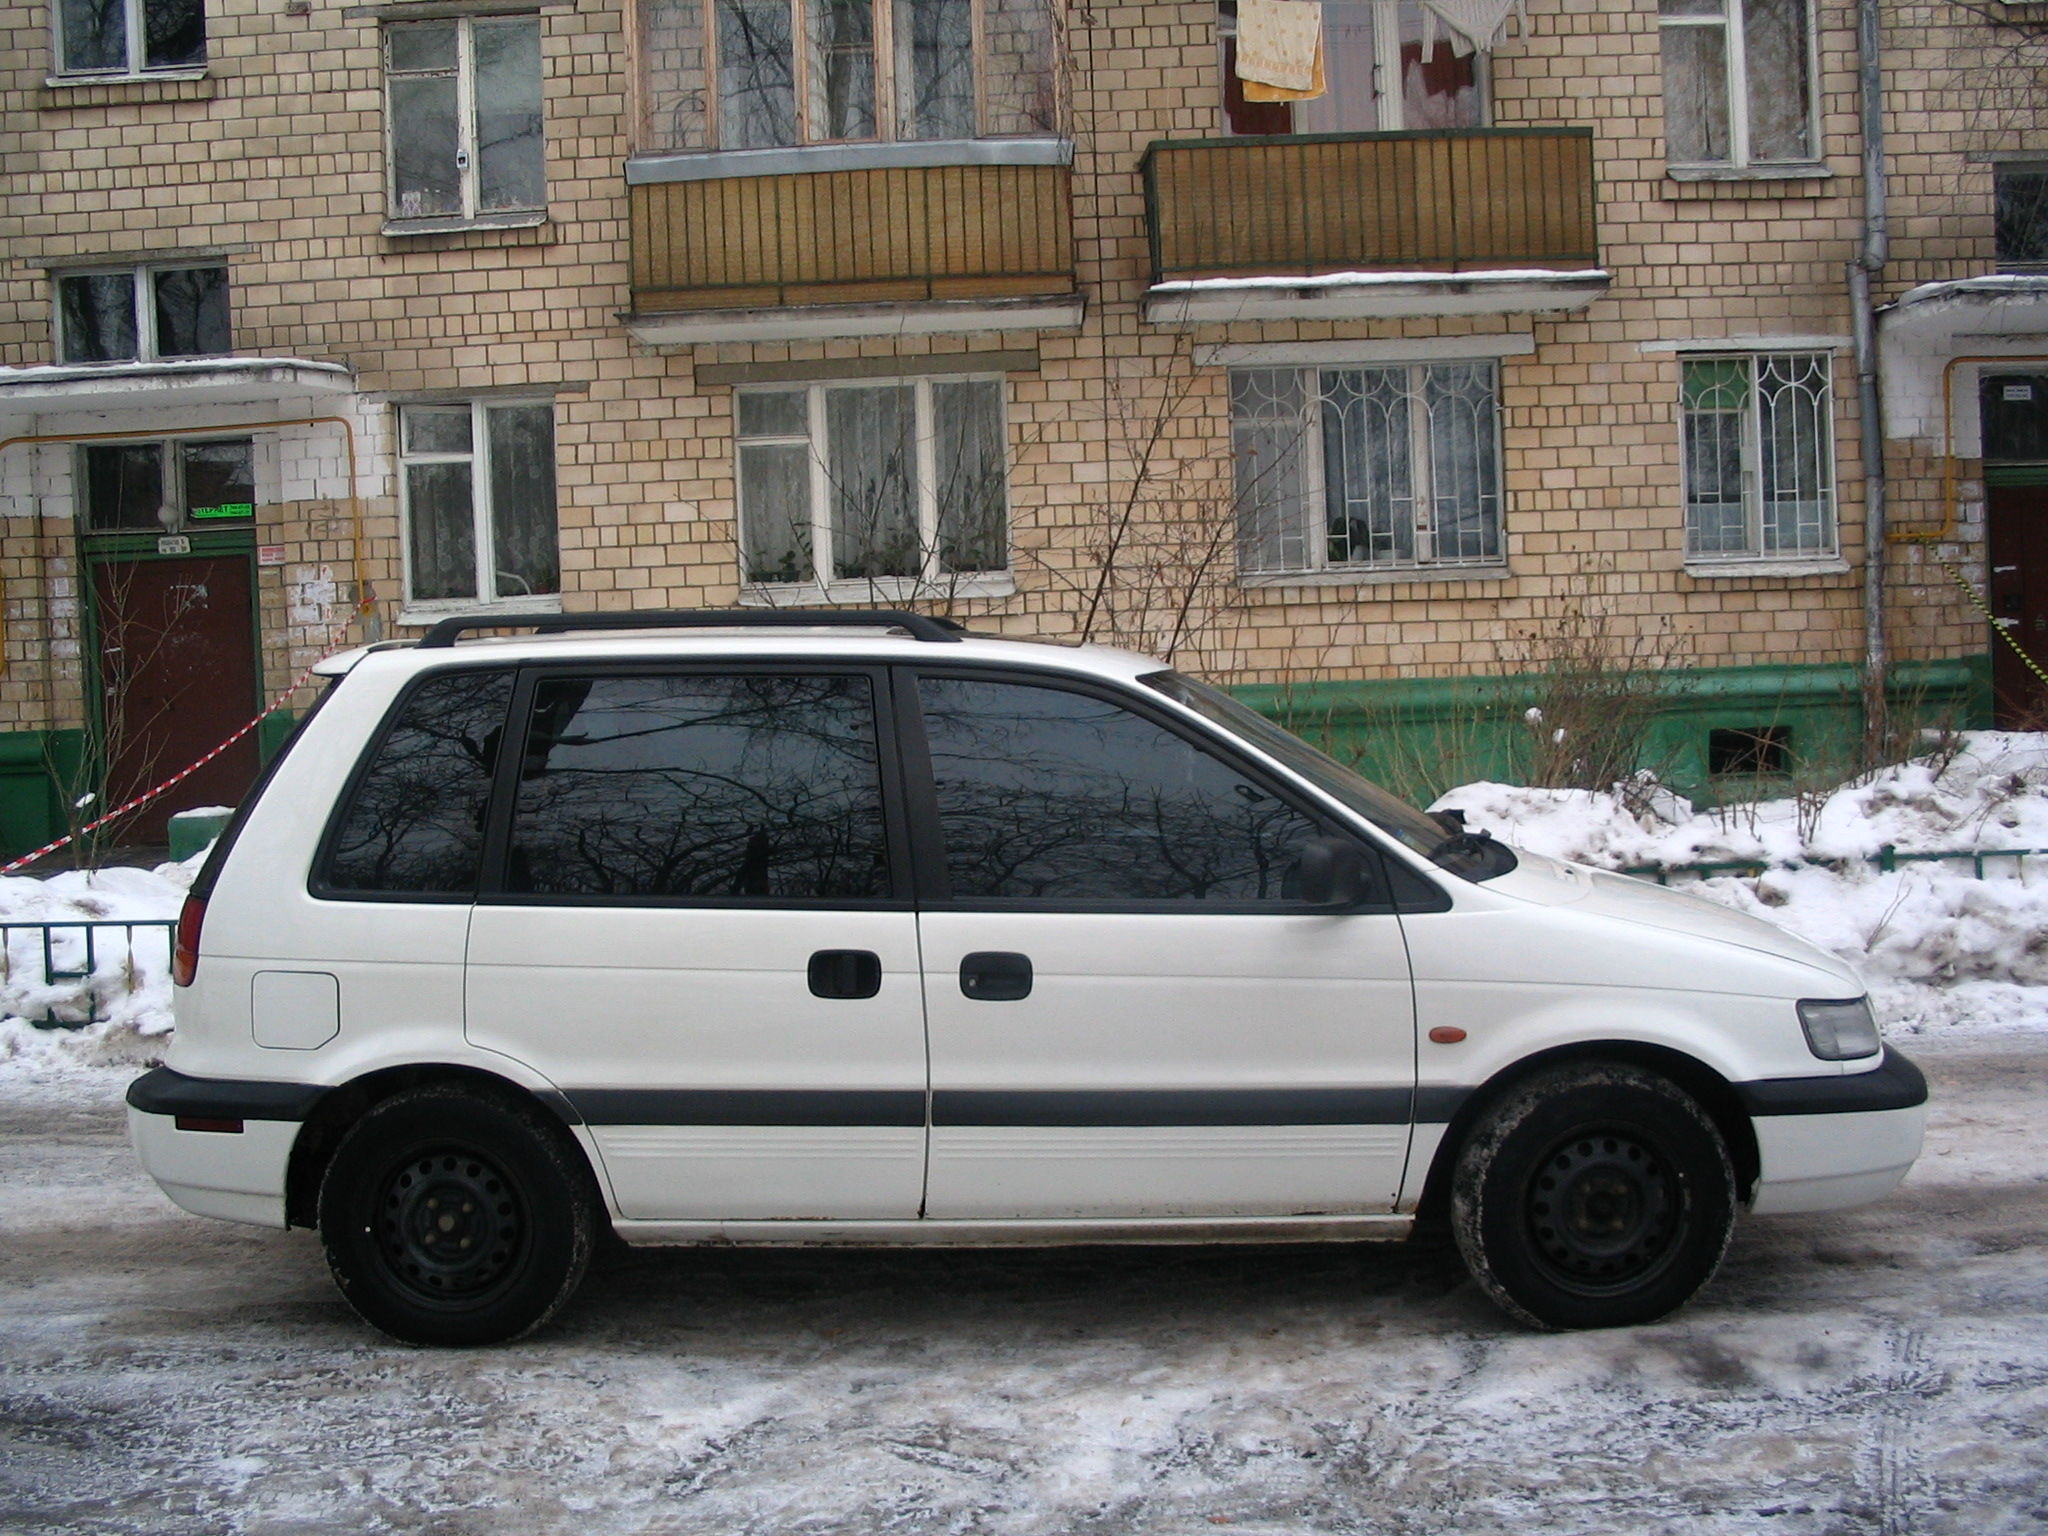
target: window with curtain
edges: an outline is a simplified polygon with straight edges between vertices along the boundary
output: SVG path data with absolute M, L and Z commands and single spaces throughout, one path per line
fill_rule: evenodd
M 1659 0 L 1664 82 L 1664 112 L 1668 164 L 1678 168 L 1742 168 L 1811 162 L 1819 158 L 1814 122 L 1813 77 L 1807 0 Z
M 639 0 L 644 108 L 642 148 L 650 150 L 741 149 L 884 140 L 938 140 L 1040 134 L 1058 131 L 1050 0 Z
M 553 596 L 560 592 L 553 409 L 548 402 L 481 402 L 404 406 L 400 412 L 400 457 L 405 522 L 407 597 L 409 603 L 469 606 Z
M 1828 354 L 1787 353 L 1689 358 L 1681 362 L 1681 401 L 1687 558 L 1696 561 L 1826 557 L 1837 552 Z
M 1489 360 L 1359 367 L 1239 369 L 1231 374 L 1232 411 L 1241 572 L 1249 576 L 1499 564 L 1503 557 L 1496 363 Z
M 1004 571 L 1008 564 L 1006 490 L 1002 388 L 999 380 L 934 378 L 740 391 L 736 397 L 743 575 L 749 585 L 812 585 L 853 595 L 908 596 L 958 578 Z

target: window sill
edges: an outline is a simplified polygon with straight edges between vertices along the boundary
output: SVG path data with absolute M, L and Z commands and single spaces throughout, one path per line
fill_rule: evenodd
M 1835 174 L 1830 166 L 1820 161 L 1758 166 L 1666 166 L 1665 197 L 1673 199 L 1693 199 L 1723 197 L 1812 197 L 1827 194 Z
M 835 582 L 828 584 L 742 584 L 738 603 L 744 607 L 779 608 L 827 605 L 1007 597 L 1015 594 L 1016 584 L 1010 572 L 994 572 L 933 579 L 893 578 Z
M 402 238 L 536 228 L 548 222 L 545 209 L 507 214 L 481 216 L 476 218 L 446 217 L 411 219 L 389 219 L 383 225 L 380 232 L 387 238 Z
M 395 621 L 399 626 L 430 626 L 446 618 L 459 617 L 504 615 L 510 623 L 526 617 L 559 613 L 563 611 L 561 595 L 552 595 L 481 602 L 469 600 L 443 600 L 405 603 Z
M 1407 566 L 1396 568 L 1241 574 L 1238 584 L 1246 590 L 1299 587 L 1367 587 L 1411 584 L 1508 580 L 1514 575 L 1507 564 L 1455 565 Z
M 1850 568 L 1846 559 L 1838 555 L 1821 557 L 1775 557 L 1716 560 L 1687 559 L 1684 566 L 1685 574 L 1696 579 L 1763 578 L 1785 578 L 1847 574 Z
M 42 108 L 58 110 L 114 105 L 213 100 L 218 96 L 219 81 L 202 68 L 127 74 L 52 76 L 44 80 L 37 104 Z

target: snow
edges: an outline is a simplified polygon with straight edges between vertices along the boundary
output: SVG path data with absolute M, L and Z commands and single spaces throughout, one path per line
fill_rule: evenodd
M 2048 734 L 1966 731 L 1931 754 L 1830 791 L 1702 811 L 1648 779 L 1600 792 L 1475 783 L 1446 792 L 1431 809 L 1460 809 L 1471 827 L 1538 854 L 1610 868 L 1757 861 L 1761 872 L 1707 877 L 1688 889 L 1775 923 L 1852 963 L 1867 980 L 1889 1035 L 1923 1037 L 1933 1032 L 2048 1028 Z M 1888 873 L 1867 862 L 1888 845 L 1901 854 L 2043 850 L 2039 857 L 1986 859 L 1981 880 L 1969 859 L 1904 863 Z
M 8 931 L 4 972 L 0 974 L 0 1076 L 52 1087 L 73 1081 L 79 1073 L 112 1066 L 126 1070 L 161 1057 L 172 1028 L 168 934 L 154 927 L 129 933 L 121 929 L 96 929 L 91 976 L 45 983 L 40 931 Z M 0 878 L 0 923 L 161 922 L 175 918 L 204 853 L 150 870 L 120 867 L 65 872 L 45 878 L 23 876 Z M 86 960 L 87 930 L 61 927 L 53 933 L 52 970 L 81 971 Z M 32 1023 L 51 1012 L 61 1021 L 75 1021 L 97 1012 L 101 1021 L 81 1028 L 47 1029 Z
M 1482 286 L 1568 280 L 1579 283 L 1608 282 L 1611 274 L 1599 269 L 1493 269 L 1463 272 L 1405 271 L 1397 272 L 1343 271 L 1306 276 L 1270 276 L 1169 280 L 1154 284 L 1150 290 L 1153 294 L 1214 292 L 1259 289 L 1301 289 L 1415 285 L 1421 283 L 1450 283 Z

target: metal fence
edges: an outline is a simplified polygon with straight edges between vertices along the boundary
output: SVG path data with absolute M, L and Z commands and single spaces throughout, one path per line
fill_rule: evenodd
M 1621 867 L 1620 873 L 1654 880 L 1661 885 L 1671 885 L 1673 875 L 1701 879 L 1722 875 L 1756 876 L 1773 869 L 1823 868 L 1841 872 L 1860 863 L 1890 873 L 1909 863 L 1970 862 L 1976 879 L 1986 878 L 1986 861 L 2013 861 L 2013 870 L 2024 879 L 2026 869 L 2019 861 L 2048 858 L 2048 849 L 1992 849 L 1921 852 L 1902 852 L 1887 844 L 1875 854 L 1843 858 L 1808 858 L 1795 860 L 1745 859 L 1668 865 L 1646 864 Z
M 134 988 L 139 957 L 167 969 L 177 923 L 173 920 L 83 920 L 50 922 L 0 922 L 0 986 L 11 992 L 20 984 L 43 994 L 73 983 L 69 999 L 45 999 L 39 1016 L 19 1014 L 42 1029 L 80 1028 L 103 1020 L 102 1004 Z M 102 966 L 117 956 L 120 970 L 101 979 Z M 33 935 L 30 942 L 17 945 L 17 935 Z M 142 935 L 142 953 L 138 954 L 138 935 Z

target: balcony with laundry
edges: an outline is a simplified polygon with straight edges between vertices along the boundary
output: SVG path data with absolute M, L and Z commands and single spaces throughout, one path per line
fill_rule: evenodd
M 1046 0 L 640 0 L 639 149 L 628 161 L 632 299 L 626 329 L 654 346 L 831 336 L 1052 329 L 1079 325 L 1070 189 L 1072 150 L 1060 93 L 1052 12 Z
M 1155 141 L 1142 161 L 1152 270 L 1144 308 L 1149 322 L 1172 326 L 1247 320 L 1566 312 L 1585 308 L 1607 290 L 1611 278 L 1599 265 L 1592 129 L 1578 126 L 1488 126 L 1488 52 L 1508 22 L 1508 5 L 1497 0 L 1223 0 L 1219 28 L 1223 137 Z

